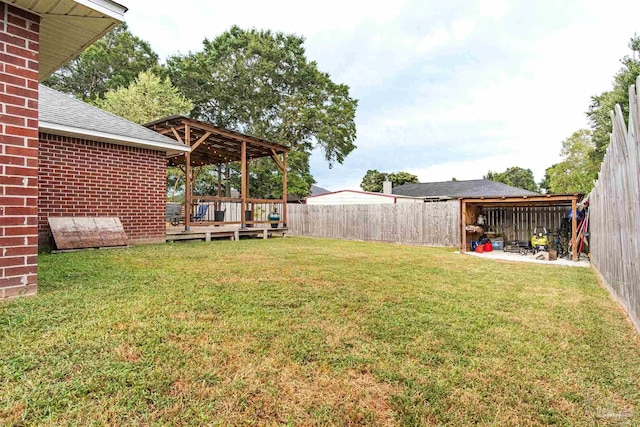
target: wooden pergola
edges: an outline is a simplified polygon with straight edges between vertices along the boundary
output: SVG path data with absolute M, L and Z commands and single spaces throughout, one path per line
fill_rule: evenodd
M 578 261 L 578 255 L 576 242 L 577 232 L 577 203 L 580 197 L 580 194 L 560 194 L 556 195 L 546 195 L 514 197 L 473 197 L 460 199 L 460 212 L 461 238 L 460 253 L 466 252 L 469 246 L 470 238 L 469 233 L 466 229 L 467 225 L 475 224 L 479 210 L 483 207 L 503 207 L 507 208 L 518 207 L 543 207 L 558 206 L 570 208 L 572 212 L 571 239 L 572 255 L 572 261 Z
M 219 203 L 228 202 L 241 203 L 242 212 L 251 211 L 251 206 L 256 203 L 269 204 L 282 203 L 282 214 L 280 222 L 286 227 L 287 219 L 286 203 L 287 197 L 287 154 L 289 149 L 282 145 L 215 126 L 207 122 L 195 120 L 182 116 L 171 116 L 146 124 L 148 128 L 166 136 L 171 137 L 192 148 L 190 152 L 182 153 L 168 158 L 168 165 L 179 167 L 185 173 L 185 230 L 190 230 L 191 217 L 198 202 L 194 203 L 194 183 L 203 166 L 218 165 L 218 183 L 216 196 L 197 196 L 195 200 Z M 282 174 L 282 182 L 283 190 L 282 199 L 259 199 L 249 198 L 249 163 L 252 159 L 271 157 Z M 227 165 L 231 162 L 241 162 L 241 185 L 239 198 L 223 197 L 221 191 L 222 177 L 220 165 Z M 242 228 L 254 223 L 274 223 L 270 221 L 256 221 L 248 219 L 242 214 L 240 221 L 234 222 L 214 221 L 207 224 L 240 224 Z

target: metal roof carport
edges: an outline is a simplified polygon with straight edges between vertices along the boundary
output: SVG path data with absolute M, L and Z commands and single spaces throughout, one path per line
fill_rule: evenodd
M 577 228 L 576 209 L 580 194 L 557 194 L 553 195 L 526 196 L 518 197 L 473 197 L 460 199 L 460 219 L 461 233 L 460 252 L 465 253 L 470 242 L 470 238 L 466 229 L 467 225 L 475 224 L 479 208 L 485 207 L 551 207 L 571 207 L 572 213 L 571 239 L 572 255 L 573 261 L 578 261 L 578 255 L 576 245 Z

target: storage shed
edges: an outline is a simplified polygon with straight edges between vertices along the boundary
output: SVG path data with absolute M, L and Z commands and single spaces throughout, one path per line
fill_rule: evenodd
M 577 262 L 578 256 L 576 241 L 577 231 L 577 204 L 580 194 L 562 194 L 560 195 L 545 195 L 514 197 L 473 197 L 460 199 L 460 218 L 461 234 L 460 251 L 464 253 L 471 248 L 471 242 L 474 236 L 472 231 L 467 230 L 467 225 L 475 225 L 480 214 L 484 215 L 485 228 L 493 230 L 515 240 L 529 240 L 535 227 L 541 225 L 552 231 L 561 227 L 562 218 L 571 218 L 570 237 L 572 252 L 572 259 Z

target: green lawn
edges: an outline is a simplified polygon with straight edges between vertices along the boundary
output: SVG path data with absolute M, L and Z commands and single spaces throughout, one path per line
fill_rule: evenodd
M 453 254 L 453 250 L 317 239 L 290 238 L 156 245 L 119 250 L 81 252 L 41 256 L 39 297 L 0 304 L 0 424 L 9 425 L 393 425 L 613 425 L 614 420 L 636 426 L 640 417 L 640 338 L 589 269 L 506 263 Z

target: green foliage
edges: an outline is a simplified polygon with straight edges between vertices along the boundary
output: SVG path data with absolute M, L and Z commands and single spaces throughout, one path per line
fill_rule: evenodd
M 612 122 L 609 114 L 614 108 L 619 103 L 626 117 L 629 112 L 629 87 L 634 84 L 636 79 L 640 74 L 640 37 L 635 37 L 630 40 L 629 47 L 632 51 L 632 56 L 626 56 L 621 61 L 622 67 L 614 77 L 613 88 L 598 95 L 592 97 L 592 102 L 587 113 L 587 115 L 591 123 L 593 134 L 592 138 L 596 148 L 592 155 L 595 161 L 599 164 L 602 160 L 609 144 L 609 135 L 612 130 Z
M 570 137 L 563 141 L 561 154 L 564 158 L 563 161 L 550 167 L 546 170 L 545 177 L 541 185 L 545 185 L 550 193 L 589 193 L 593 187 L 594 181 L 597 177 L 599 169 L 599 162 L 594 161 L 591 155 L 596 148 L 592 138 L 593 133 L 589 130 L 583 129 L 576 132 Z
M 260 198 L 278 198 L 282 197 L 282 173 L 275 167 L 272 159 L 265 158 L 252 161 L 250 165 L 250 194 L 255 197 Z M 315 182 L 310 172 L 309 165 L 309 153 L 302 151 L 291 151 L 287 157 L 287 178 L 288 194 L 304 197 L 309 196 L 311 185 Z
M 546 169 L 544 178 L 540 184 L 541 189 L 549 193 L 589 193 L 593 186 L 593 182 L 597 177 L 600 165 L 610 141 L 609 135 L 612 131 L 612 123 L 610 115 L 616 104 L 620 105 L 625 115 L 629 114 L 629 87 L 635 83 L 636 79 L 640 74 L 640 37 L 633 37 L 628 45 L 632 52 L 631 56 L 626 56 L 621 60 L 622 66 L 614 77 L 612 89 L 592 97 L 592 101 L 587 114 L 591 124 L 591 131 L 585 130 L 578 131 L 564 141 L 562 149 L 563 161 Z
M 393 188 L 409 183 L 418 183 L 418 179 L 416 175 L 405 172 L 384 173 L 377 170 L 368 170 L 363 178 L 360 186 L 364 191 L 375 192 L 381 192 L 383 189 L 383 182 L 388 179 L 392 184 Z
M 101 98 L 95 100 L 94 104 L 100 108 L 137 123 L 142 124 L 171 115 L 187 115 L 193 107 L 193 103 L 180 94 L 177 88 L 173 87 L 168 78 L 162 79 L 150 72 L 141 72 L 135 80 L 126 87 L 120 87 L 114 90 L 110 90 Z
M 167 193 L 167 200 L 173 202 L 183 202 L 184 198 L 184 189 L 185 185 L 184 174 L 181 170 L 176 167 L 167 167 L 166 183 Z
M 331 167 L 334 162 L 342 163 L 344 159 L 355 147 L 356 130 L 354 121 L 357 101 L 350 97 L 348 86 L 334 83 L 328 74 L 319 71 L 316 63 L 306 58 L 303 38 L 278 32 L 241 29 L 236 26 L 212 40 L 204 40 L 202 51 L 171 57 L 168 61 L 166 73 L 186 97 L 194 101 L 193 117 L 211 122 L 216 125 L 242 132 L 288 146 L 295 152 L 308 154 L 293 156 L 288 176 L 295 189 L 303 195 L 309 194 L 311 182 L 307 156 L 314 149 L 320 149 Z M 271 174 L 265 170 L 267 163 L 263 161 L 257 168 L 259 175 L 268 181 L 275 172 L 275 165 L 270 164 Z M 270 192 L 268 184 L 265 189 L 256 189 L 260 193 Z
M 381 192 L 383 188 L 383 183 L 386 179 L 387 175 L 377 170 L 368 170 L 364 176 L 360 185 L 360 186 L 364 191 L 375 192 Z
M 409 183 L 418 183 L 418 176 L 414 175 L 407 172 L 397 172 L 388 174 L 388 180 L 391 181 L 393 188 Z
M 538 186 L 536 185 L 533 173 L 530 169 L 526 169 L 517 166 L 508 168 L 503 172 L 496 172 L 490 171 L 482 178 L 503 183 L 515 187 L 536 192 L 538 191 Z
M 107 91 L 128 86 L 143 71 L 155 71 L 159 69 L 158 56 L 147 42 L 133 35 L 128 29 L 127 24 L 122 24 L 91 45 L 79 56 L 61 68 L 44 82 L 48 86 L 60 91 L 72 94 L 78 98 L 87 101 L 92 101 L 103 96 Z
M 152 73 L 143 71 L 126 87 L 120 87 L 116 89 L 112 89 L 105 93 L 103 98 L 99 98 L 92 101 L 96 106 L 119 116 L 140 124 L 147 123 L 156 119 L 175 114 L 183 115 L 188 114 L 193 107 L 193 103 L 182 96 L 176 88 L 172 86 L 170 80 L 166 78 L 164 80 Z M 184 191 L 184 174 L 177 167 L 167 167 L 167 192 L 169 201 L 176 201 L 176 196 Z

